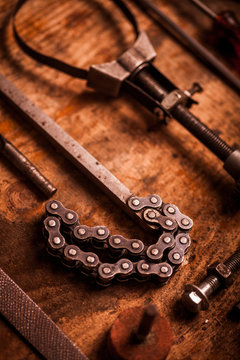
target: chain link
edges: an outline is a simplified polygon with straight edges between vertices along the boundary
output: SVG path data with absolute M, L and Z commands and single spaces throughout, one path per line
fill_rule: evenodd
M 154 194 L 144 198 L 133 196 L 128 199 L 128 205 L 134 212 L 139 212 L 144 220 L 156 228 L 158 239 L 156 243 L 149 246 L 144 245 L 142 241 L 138 239 L 127 239 L 120 235 L 111 235 L 108 229 L 104 226 L 89 227 L 85 225 L 80 224 L 77 213 L 72 210 L 65 208 L 61 202 L 56 200 L 49 201 L 46 205 L 46 213 L 44 221 L 44 233 L 47 240 L 47 250 L 51 255 L 59 257 L 64 265 L 71 268 L 77 268 L 85 275 L 94 277 L 97 283 L 103 286 L 107 286 L 111 284 L 113 280 L 124 281 L 133 278 L 139 281 L 148 280 L 156 280 L 161 283 L 166 283 L 179 266 L 184 261 L 184 255 L 190 246 L 191 242 L 190 237 L 188 233 L 192 227 L 193 223 L 191 219 L 180 212 L 178 208 L 172 204 L 164 204 L 158 195 Z M 106 253 L 113 262 L 101 262 L 98 256 L 92 249 L 99 249 Z

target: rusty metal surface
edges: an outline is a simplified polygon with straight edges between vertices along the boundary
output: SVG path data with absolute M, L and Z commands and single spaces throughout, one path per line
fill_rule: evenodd
M 108 337 L 108 346 L 113 360 L 142 360 L 146 359 L 151 360 L 164 360 L 169 352 L 173 341 L 173 334 L 168 320 L 159 314 L 156 315 L 149 333 L 145 340 L 140 343 L 134 342 L 134 332 L 137 332 L 144 311 L 144 307 L 135 307 L 126 310 L 121 313 L 120 314 L 111 327 Z
M 46 256 L 41 230 L 41 218 L 44 212 L 44 201 L 25 180 L 17 176 L 3 158 L 0 163 L 0 222 L 1 244 L 0 258 L 1 266 L 91 359 L 108 359 L 105 354 L 106 334 L 121 311 L 131 306 L 141 306 L 151 301 L 157 305 L 161 313 L 170 320 L 173 329 L 175 341 L 166 360 L 234 360 L 239 360 L 239 324 L 231 321 L 226 315 L 239 298 L 240 278 L 236 279 L 233 286 L 216 295 L 210 309 L 193 318 L 185 314 L 178 302 L 186 284 L 198 282 L 209 263 L 226 257 L 235 250 L 238 244 L 240 225 L 239 204 L 231 187 L 227 176 L 216 158 L 176 122 L 148 131 L 148 123 L 152 116 L 127 96 L 116 99 L 87 90 L 83 82 L 38 65 L 19 50 L 15 43 L 9 23 L 9 15 L 15 1 L 0 0 L 1 40 L 0 71 L 18 87 L 49 116 L 83 146 L 129 188 L 144 196 L 150 193 L 160 193 L 163 199 L 170 199 L 194 220 L 195 225 L 192 234 L 193 246 L 186 258 L 181 271 L 177 272 L 165 287 L 160 288 L 148 283 L 123 283 L 101 290 L 83 280 Z M 64 0 L 59 2 L 34 0 L 23 9 L 22 16 L 16 23 L 24 38 L 33 45 L 41 44 L 42 50 L 63 60 L 67 58 L 71 64 L 88 68 L 90 64 L 111 61 L 124 51 L 134 40 L 130 27 L 121 16 L 114 15 L 114 7 L 109 2 L 107 11 L 102 12 L 97 0 L 92 2 L 92 8 L 86 1 Z M 0 132 L 24 152 L 58 187 L 58 199 L 79 214 L 81 222 L 89 226 L 105 224 L 112 233 L 121 233 L 124 237 L 146 239 L 146 233 L 142 231 L 100 191 L 56 151 L 31 127 L 1 102 Z M 239 98 L 234 92 L 137 10 L 142 27 L 146 30 L 157 52 L 156 66 L 181 88 L 188 88 L 193 81 L 200 81 L 205 91 L 196 95 L 199 105 L 193 108 L 193 112 L 231 144 L 239 143 Z M 40 358 L 1 317 L 0 326 L 0 358 L 16 360 L 24 359 L 31 360 Z M 190 18 L 187 2 L 178 10 L 179 1 L 159 1 L 162 9 L 193 35 L 197 35 L 196 24 L 207 23 L 192 10 Z M 214 9 L 222 10 L 225 6 L 222 1 L 211 1 Z M 237 3 L 229 0 L 229 7 L 238 9 Z

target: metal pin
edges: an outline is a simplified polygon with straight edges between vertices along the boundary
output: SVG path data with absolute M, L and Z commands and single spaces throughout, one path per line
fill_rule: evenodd
M 163 242 L 167 244 L 171 242 L 171 238 L 168 236 L 166 236 L 163 240 Z M 180 240 L 181 242 L 182 237 Z
M 121 239 L 119 238 L 114 238 L 113 241 L 115 245 L 117 245 L 121 243 Z
M 100 227 L 97 231 L 97 234 L 102 236 L 103 235 L 105 234 L 105 230 L 101 228 Z
M 48 225 L 51 227 L 55 227 L 56 225 L 56 224 L 55 220 L 51 219 L 50 221 L 49 219 Z
M 150 267 L 147 263 L 143 263 L 141 266 L 142 270 L 149 270 L 149 266 Z
M 56 236 L 56 237 L 53 238 L 53 242 L 55 245 L 59 245 L 61 243 L 61 239 L 60 238 Z
M 77 231 L 79 235 L 84 235 L 86 232 L 87 231 L 83 228 L 79 228 Z
M 159 251 L 157 248 L 153 248 L 151 251 L 151 254 L 155 256 L 158 255 Z
M 138 242 L 133 242 L 131 245 L 133 249 L 139 249 L 140 245 Z
M 66 218 L 69 220 L 72 220 L 74 218 L 74 214 L 73 214 L 69 212 L 66 214 Z
M 77 253 L 76 249 L 72 248 L 71 247 L 68 251 L 68 254 L 72 256 L 75 256 Z
M 86 262 L 93 263 L 95 262 L 95 258 L 92 256 L 88 256 L 86 260 L 88 261 Z
M 48 198 L 52 196 L 58 189 L 52 185 L 30 161 L 10 142 L 0 134 L 0 152 L 15 166 L 20 170 L 22 174 L 26 175 L 41 191 Z
M 168 218 L 165 222 L 166 225 L 168 226 L 172 226 L 173 224 L 173 222 L 169 219 Z
M 132 202 L 132 203 L 134 206 L 138 206 L 140 203 L 141 202 L 137 199 L 133 199 Z
M 144 341 L 149 334 L 152 328 L 153 324 L 154 321 L 158 313 L 156 306 L 152 304 L 151 304 L 147 306 L 144 311 L 139 325 L 137 330 L 133 335 L 133 341 L 137 343 L 141 343 L 144 342 Z
M 170 214 L 174 214 L 175 213 L 175 209 L 173 207 L 169 206 L 167 209 L 167 210 Z

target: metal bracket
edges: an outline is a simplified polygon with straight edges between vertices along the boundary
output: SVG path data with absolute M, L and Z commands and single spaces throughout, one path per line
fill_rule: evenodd
M 111 62 L 96 65 L 92 65 L 89 70 L 87 86 L 91 87 L 108 95 L 114 96 L 118 96 L 120 91 L 121 86 L 124 80 L 131 76 L 140 66 L 151 61 L 156 57 L 156 53 L 147 35 L 144 31 L 141 31 L 138 36 L 133 46 L 124 52 L 118 59 Z
M 169 112 L 179 104 L 181 104 L 185 106 L 187 103 L 189 98 L 188 97 L 184 92 L 179 89 L 176 89 L 174 90 L 165 96 L 161 103 L 161 105 L 165 110 Z

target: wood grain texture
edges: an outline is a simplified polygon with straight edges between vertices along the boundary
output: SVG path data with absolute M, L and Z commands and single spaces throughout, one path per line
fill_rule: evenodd
M 35 62 L 22 53 L 14 41 L 9 16 L 16 0 L 0 0 L 0 71 L 92 154 L 137 195 L 144 196 L 153 193 L 159 194 L 165 202 L 172 202 L 193 219 L 192 246 L 181 268 L 166 286 L 160 288 L 150 283 L 137 284 L 133 282 L 117 284 L 102 290 L 79 278 L 76 273 L 66 270 L 56 261 L 46 255 L 41 230 L 41 219 L 44 212 L 44 200 L 30 183 L 2 158 L 0 164 L 0 265 L 91 359 L 107 359 L 105 348 L 107 331 L 122 310 L 154 301 L 163 316 L 169 317 L 176 340 L 166 360 L 240 360 L 240 326 L 229 319 L 227 314 L 239 297 L 240 278 L 236 274 L 234 284 L 227 290 L 221 291 L 212 299 L 209 310 L 195 317 L 188 316 L 178 303 L 186 283 L 199 282 L 205 275 L 205 269 L 212 261 L 226 258 L 239 245 L 240 220 L 239 203 L 233 190 L 232 182 L 216 158 L 174 120 L 169 121 L 168 127 L 160 126 L 149 132 L 149 125 L 152 116 L 133 100 L 125 96 L 114 99 L 87 89 L 84 81 L 75 79 Z M 32 0 L 26 4 L 17 20 L 17 26 L 22 35 L 32 46 L 77 66 L 87 67 L 92 63 L 100 63 L 113 59 L 131 44 L 133 34 L 129 25 L 115 8 L 110 1 L 44 0 Z M 147 235 L 143 232 L 99 190 L 85 178 L 27 123 L 0 99 L 0 132 L 18 147 L 58 188 L 56 198 L 66 206 L 78 212 L 81 222 L 89 226 L 106 225 L 112 234 L 119 233 L 129 238 L 138 237 L 147 241 Z M 142 27 L 147 31 L 157 51 L 156 66 L 181 88 L 189 88 L 194 81 L 200 81 L 205 90 L 196 96 L 200 104 L 192 109 L 194 113 L 232 145 L 240 143 L 239 109 L 239 96 L 133 6 Z M 0 322 L 0 359 L 23 360 L 35 360 L 41 358 L 1 317 Z M 200 34 L 196 26 L 209 26 L 209 21 L 186 2 L 158 0 L 157 4 L 187 31 L 196 37 Z M 223 2 L 211 0 L 209 4 L 215 9 L 223 10 L 226 5 L 240 13 L 239 3 L 233 1 Z

